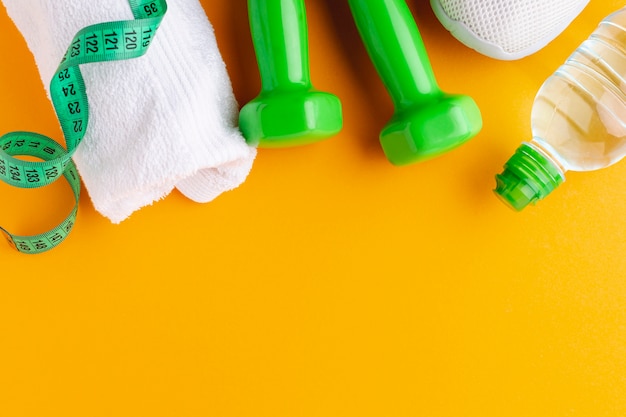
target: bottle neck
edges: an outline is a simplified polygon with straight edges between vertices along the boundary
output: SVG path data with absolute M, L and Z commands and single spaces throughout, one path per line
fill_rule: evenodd
M 558 153 L 554 147 L 548 143 L 541 139 L 537 137 L 533 137 L 531 141 L 526 143 L 537 151 L 541 153 L 541 155 L 552 163 L 559 171 L 562 177 L 565 173 L 568 170 L 565 163 L 559 158 Z

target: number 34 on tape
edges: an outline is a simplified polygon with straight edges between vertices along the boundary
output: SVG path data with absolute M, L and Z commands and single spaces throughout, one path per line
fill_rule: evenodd
M 73 210 L 59 225 L 47 232 L 32 236 L 16 236 L 0 226 L 0 230 L 14 248 L 22 253 L 37 254 L 50 250 L 62 242 L 71 231 L 76 221 L 80 192 L 80 178 L 72 157 L 88 129 L 89 105 L 84 82 L 80 69 L 81 64 L 131 59 L 145 55 L 167 10 L 166 0 L 149 1 L 128 0 L 134 20 L 99 23 L 82 29 L 74 37 L 50 83 L 50 93 L 53 105 L 64 135 L 65 147 L 46 136 L 30 132 L 11 132 L 0 137 L 0 180 L 15 187 L 26 188 L 36 188 L 48 185 L 62 177 L 68 181 L 73 192 L 75 201 Z M 36 161 L 21 159 L 20 156 L 35 157 Z

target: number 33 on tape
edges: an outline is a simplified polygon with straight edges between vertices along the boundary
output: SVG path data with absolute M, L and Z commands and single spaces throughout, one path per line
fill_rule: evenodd
M 89 109 L 85 86 L 80 69 L 81 64 L 137 58 L 145 54 L 167 10 L 166 0 L 149 1 L 128 0 L 135 20 L 100 23 L 84 28 L 75 35 L 50 83 L 50 91 L 52 102 L 64 136 L 66 148 L 50 138 L 33 132 L 12 132 L 0 137 L 0 180 L 19 188 L 36 188 L 46 186 L 62 177 L 68 181 L 74 194 L 75 202 L 73 210 L 58 226 L 47 232 L 33 236 L 20 236 L 12 234 L 0 227 L 10 244 L 19 252 L 31 254 L 42 253 L 55 247 L 66 238 L 72 229 L 76 220 L 80 191 L 80 179 L 72 157 L 88 129 Z M 37 161 L 19 159 L 19 155 L 34 157 Z

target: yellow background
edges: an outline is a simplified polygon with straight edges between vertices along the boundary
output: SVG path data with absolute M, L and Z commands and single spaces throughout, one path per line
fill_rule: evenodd
M 626 416 L 626 162 L 592 173 L 568 173 L 566 182 L 538 205 L 516 214 L 493 196 L 494 176 L 521 142 L 530 138 L 530 108 L 538 87 L 608 14 L 625 4 L 616 0 L 594 0 L 560 37 L 539 53 L 517 62 L 492 61 L 461 45 L 436 20 L 426 0 L 410 0 L 441 88 L 473 96 L 482 110 L 485 128 L 471 142 L 435 160 L 400 168 L 387 162 L 378 144 L 378 132 L 392 114 L 391 102 L 366 54 L 344 0 L 308 0 L 312 82 L 317 88 L 337 94 L 344 104 L 344 129 L 338 136 L 307 147 L 261 151 L 245 184 L 205 205 L 190 202 L 177 192 L 115 226 L 96 212 L 83 190 L 77 225 L 67 241 L 53 251 L 37 256 L 20 255 L 7 245 L 0 246 L 0 416 L 325 416 L 533 416 Z M 2 93 L 0 131 L 30 130 L 60 138 L 57 123 L 25 43 L 2 9 L 0 13 L 0 86 Z M 203 0 L 203 5 L 213 25 L 240 105 L 255 97 L 260 84 L 243 0 Z M 69 188 L 60 183 L 43 190 L 24 192 L 1 184 L 0 224 L 17 234 L 41 232 L 60 220 L 72 206 Z

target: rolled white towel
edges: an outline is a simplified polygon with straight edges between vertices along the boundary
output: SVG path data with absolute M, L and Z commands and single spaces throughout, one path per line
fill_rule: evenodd
M 169 0 L 167 12 L 154 39 L 145 55 L 135 59 L 81 65 L 90 109 L 89 125 L 84 138 L 74 154 L 74 160 L 96 210 L 115 223 L 119 223 L 135 211 L 165 197 L 175 188 L 194 201 L 207 202 L 240 185 L 250 172 L 256 153 L 255 149 L 247 145 L 237 126 L 238 106 L 211 24 L 198 0 Z M 50 98 L 49 83 L 75 34 L 84 27 L 103 22 L 134 19 L 127 0 L 110 0 L 99 2 L 88 0 L 1 0 L 10 16 L 25 39 L 35 59 L 44 86 Z

